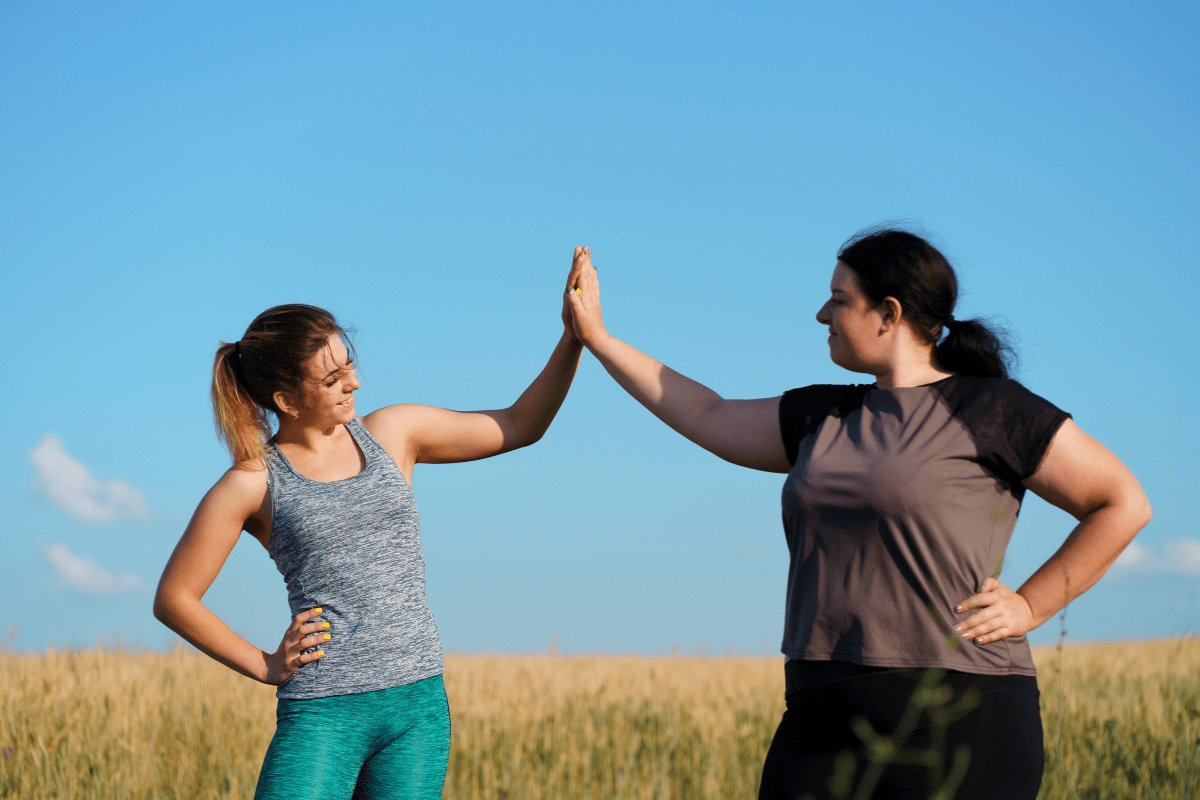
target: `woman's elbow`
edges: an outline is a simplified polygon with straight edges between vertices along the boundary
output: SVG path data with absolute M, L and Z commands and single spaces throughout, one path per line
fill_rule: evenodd
M 161 622 L 166 623 L 169 616 L 169 610 L 168 605 L 162 595 L 161 590 L 156 593 L 153 603 L 152 611 L 155 618 Z
M 1146 526 L 1151 520 L 1152 516 L 1152 508 L 1148 498 L 1144 493 L 1141 493 L 1140 500 L 1137 505 L 1136 511 L 1137 529 L 1140 530 Z
M 1130 539 L 1150 522 L 1152 515 L 1152 509 L 1148 498 L 1140 487 L 1133 487 L 1131 491 L 1126 492 L 1120 502 L 1120 507 L 1123 512 L 1122 516 L 1131 530 L 1129 534 Z
M 548 425 L 534 429 L 528 432 L 523 438 L 521 443 L 517 447 L 527 447 L 537 443 L 542 439 L 549 427 Z
M 526 414 L 521 413 L 517 406 L 506 409 L 506 416 L 500 419 L 501 439 L 497 454 L 508 452 L 526 447 L 539 441 L 549 426 L 549 421 L 542 425 L 541 421 Z
M 175 596 L 160 583 L 155 595 L 152 608 L 154 617 L 168 627 L 173 627 L 173 621 L 176 617 L 177 605 Z
M 549 428 L 551 420 L 544 423 L 538 420 L 518 420 L 514 418 L 510 431 L 506 431 L 505 441 L 502 452 L 524 448 L 539 442 Z

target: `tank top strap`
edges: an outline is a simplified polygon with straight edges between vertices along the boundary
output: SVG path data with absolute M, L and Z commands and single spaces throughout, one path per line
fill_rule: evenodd
M 376 463 L 385 468 L 390 467 L 396 468 L 394 462 L 386 450 L 355 417 L 347 425 L 347 429 L 358 444 L 366 458 L 367 468 Z
M 273 436 L 265 443 L 263 450 L 263 462 L 266 476 L 268 491 L 273 494 L 275 492 L 281 465 L 281 454 L 277 446 Z

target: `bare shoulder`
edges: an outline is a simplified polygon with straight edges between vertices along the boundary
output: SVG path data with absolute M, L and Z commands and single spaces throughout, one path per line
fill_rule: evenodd
M 431 412 L 440 410 L 429 406 L 417 404 L 397 404 L 381 408 L 359 419 L 364 428 L 377 440 L 398 464 L 407 466 L 406 475 L 411 473 L 410 462 L 414 461 L 412 454 L 414 435 L 428 427 Z
M 233 505 L 239 508 L 244 507 L 256 511 L 262 503 L 268 491 L 267 469 L 262 457 L 241 462 L 229 468 L 210 490 L 206 498 Z
M 403 425 L 405 420 L 413 415 L 421 406 L 414 404 L 396 404 L 380 408 L 358 419 L 372 434 L 377 436 L 377 431 L 384 433 Z
M 406 433 L 420 414 L 421 406 L 414 404 L 398 404 L 383 407 L 358 419 L 365 429 L 390 451 L 396 446 L 401 445 L 406 437 Z

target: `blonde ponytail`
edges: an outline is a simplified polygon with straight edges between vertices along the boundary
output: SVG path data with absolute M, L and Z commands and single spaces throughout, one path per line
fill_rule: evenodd
M 211 393 L 217 432 L 218 436 L 229 450 L 235 464 L 252 459 L 261 459 L 264 455 L 266 442 L 271 436 L 271 427 L 266 413 L 239 384 L 236 345 L 223 342 L 219 346 L 215 359 Z

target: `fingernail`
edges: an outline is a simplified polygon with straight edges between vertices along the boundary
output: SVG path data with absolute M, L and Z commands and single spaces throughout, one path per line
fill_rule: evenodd
M 314 609 L 317 614 L 319 614 L 323 612 L 323 608 L 318 608 Z
M 961 605 L 956 605 L 953 610 L 957 613 L 961 613 L 962 609 Z
M 318 657 L 319 656 L 323 656 L 325 651 L 321 650 L 317 652 Z
M 954 630 L 957 631 L 961 631 L 961 625 L 959 626 L 955 626 Z
M 324 640 L 328 640 L 331 639 L 331 635 L 329 634 L 324 634 L 323 637 Z
M 329 623 L 325 622 L 321 624 L 323 628 L 328 628 L 330 627 Z
M 577 288 L 575 290 L 576 295 L 581 295 L 581 289 Z
M 982 639 L 981 637 L 977 637 L 974 639 L 974 643 L 978 644 L 982 644 Z

